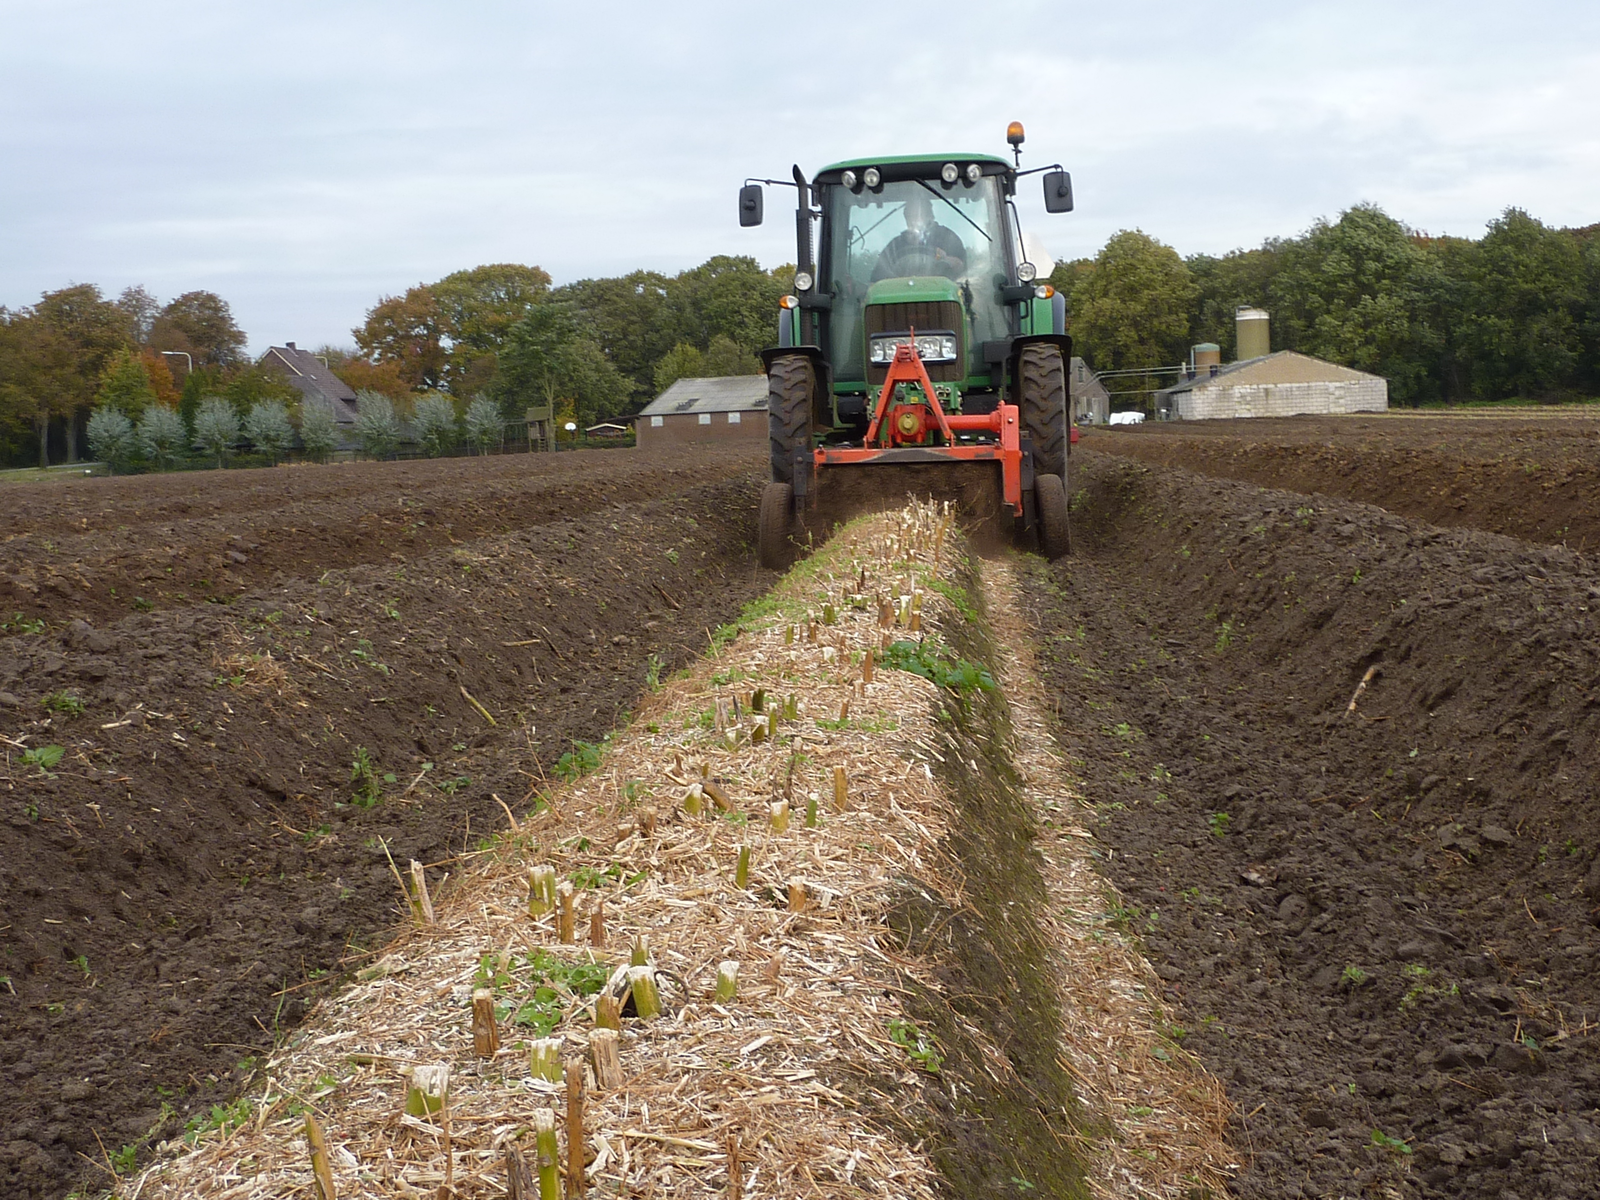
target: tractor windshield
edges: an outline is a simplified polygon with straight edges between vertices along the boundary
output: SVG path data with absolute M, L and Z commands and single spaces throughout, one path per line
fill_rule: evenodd
M 905 180 L 885 183 L 879 192 L 830 186 L 825 204 L 826 270 L 834 299 L 830 315 L 829 355 L 838 381 L 864 380 L 863 310 L 869 286 L 882 280 L 930 277 L 953 281 L 960 292 L 968 326 L 962 331 L 969 375 L 983 373 L 981 343 L 1009 336 L 1008 320 L 996 288 L 1008 282 L 1007 245 L 1003 208 L 996 179 L 990 175 L 971 185 L 944 189 L 936 182 Z

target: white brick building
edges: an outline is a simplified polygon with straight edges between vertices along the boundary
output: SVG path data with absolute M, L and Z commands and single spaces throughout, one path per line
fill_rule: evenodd
M 1215 374 L 1202 374 L 1156 394 L 1156 408 L 1166 410 L 1170 419 L 1190 420 L 1387 411 L 1387 381 L 1383 378 L 1290 351 L 1279 352 L 1218 367 Z

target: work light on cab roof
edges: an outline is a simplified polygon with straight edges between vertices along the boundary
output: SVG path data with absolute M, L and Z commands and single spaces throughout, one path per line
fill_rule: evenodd
M 771 479 L 761 498 L 760 552 L 768 567 L 784 563 L 808 524 L 824 530 L 842 498 L 938 491 L 960 500 L 966 517 L 1005 524 L 1017 539 L 1057 558 L 1071 549 L 1066 500 L 1067 458 L 1076 434 L 1068 420 L 1066 368 L 1071 356 L 1064 298 L 1038 276 L 1050 274 L 1053 263 L 1028 261 L 1015 194 L 1021 177 L 1041 174 L 1045 212 L 1062 213 L 1074 208 L 1070 175 L 1059 165 L 1021 170 L 1022 124 L 1013 121 L 1005 133 L 1015 162 L 987 153 L 880 156 L 833 163 L 809 177 L 796 164 L 789 179 L 747 179 L 738 197 L 741 226 L 763 223 L 765 185 L 797 190 L 794 291 L 780 300 L 776 344 L 760 353 L 767 374 Z

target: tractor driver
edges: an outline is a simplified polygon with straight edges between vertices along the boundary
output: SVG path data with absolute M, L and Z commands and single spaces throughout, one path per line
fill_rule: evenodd
M 893 277 L 939 274 L 955 280 L 964 273 L 966 265 L 966 247 L 958 235 L 935 221 L 931 196 L 919 190 L 907 199 L 902 210 L 907 228 L 885 247 L 873 272 L 872 281 Z

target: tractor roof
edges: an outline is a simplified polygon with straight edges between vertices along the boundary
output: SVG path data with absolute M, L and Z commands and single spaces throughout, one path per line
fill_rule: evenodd
M 950 161 L 990 163 L 1006 168 L 1012 166 L 1004 159 L 990 154 L 962 153 L 939 155 L 908 155 L 853 159 L 830 164 L 817 174 L 842 170 L 848 168 L 861 169 L 872 166 L 927 164 L 932 174 L 936 174 L 941 166 Z

